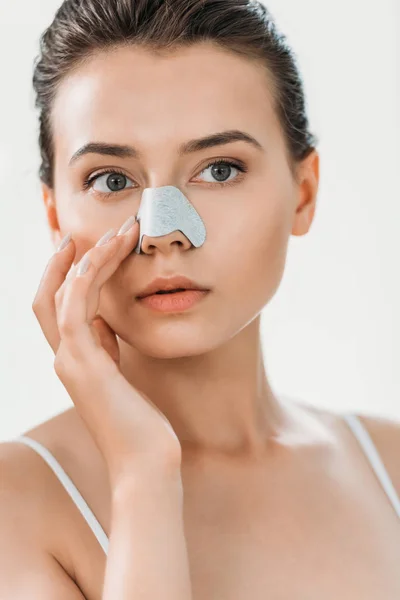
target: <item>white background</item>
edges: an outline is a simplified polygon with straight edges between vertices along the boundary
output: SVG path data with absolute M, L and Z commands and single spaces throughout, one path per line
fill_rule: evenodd
M 276 392 L 336 411 L 359 411 L 400 418 L 400 236 L 399 152 L 400 62 L 400 2 L 392 0 L 342 0 L 271 0 L 267 5 L 296 51 L 305 83 L 312 129 L 320 138 L 321 176 L 317 213 L 309 235 L 291 238 L 284 277 L 279 290 L 263 313 L 263 340 L 267 371 Z M 1 188 L 0 323 L 0 440 L 7 439 L 73 405 L 53 370 L 53 356 L 30 306 L 45 266 L 53 250 L 47 228 L 37 172 L 39 164 L 37 116 L 33 107 L 32 72 L 40 35 L 59 7 L 59 0 L 0 0 L 0 182 Z

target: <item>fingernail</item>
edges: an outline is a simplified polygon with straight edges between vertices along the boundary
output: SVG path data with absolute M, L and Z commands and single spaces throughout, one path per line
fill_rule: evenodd
M 108 242 L 111 238 L 115 236 L 115 231 L 114 229 L 110 229 L 107 233 L 102 236 L 96 244 L 96 247 L 103 245 Z
M 62 250 L 68 245 L 71 240 L 72 236 L 71 233 L 69 233 L 65 235 L 60 244 L 58 247 L 56 252 L 60 252 Z
M 136 221 L 136 216 L 130 216 L 121 227 L 117 234 L 118 236 L 121 235 L 125 234 L 134 224 Z
M 86 256 L 88 255 L 84 256 L 80 262 L 77 272 L 77 276 L 81 276 L 85 274 L 87 271 L 91 263 L 91 262 L 88 256 Z

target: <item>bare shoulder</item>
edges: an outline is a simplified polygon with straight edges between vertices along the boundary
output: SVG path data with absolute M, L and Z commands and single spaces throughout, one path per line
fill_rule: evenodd
M 11 440 L 0 443 L 0 470 L 1 474 L 0 503 L 2 513 L 12 515 L 19 528 L 34 539 L 38 548 L 47 549 L 50 553 L 53 546 L 54 525 L 57 519 L 53 519 L 54 512 L 47 510 L 57 502 L 58 489 L 50 470 L 44 460 L 39 455 L 26 445 Z
M 362 413 L 356 415 L 361 423 L 365 428 L 374 444 L 398 494 L 400 498 L 400 420 L 390 418 L 381 416 L 373 416 Z
M 0 467 L 1 477 L 0 500 L 2 513 L 13 514 L 15 521 L 23 531 L 34 539 L 37 546 L 56 558 L 72 576 L 74 569 L 69 550 L 71 543 L 69 538 L 74 528 L 64 526 L 66 522 L 73 523 L 73 507 L 69 497 L 41 455 L 27 445 L 11 439 L 0 443 Z M 70 441 L 76 437 L 76 445 L 80 447 L 80 437 L 77 432 L 77 427 L 73 425 L 73 412 L 67 410 L 20 434 L 26 436 L 44 446 L 68 471 L 69 463 L 73 461 L 73 453 L 67 449 L 75 446 Z
M 43 458 L 25 444 L 19 443 L 14 438 L 0 443 L 0 459 L 2 478 L 2 484 L 8 491 L 21 496 L 21 501 L 25 504 L 24 509 L 29 513 L 35 513 L 42 506 L 43 494 L 50 490 L 54 481 L 50 471 Z M 52 439 L 57 437 L 68 411 L 65 411 L 33 428 L 21 433 L 22 436 L 27 436 L 43 445 L 53 452 L 54 446 Z
M 28 597 L 35 598 L 40 596 L 43 600 L 54 597 L 79 600 L 84 598 L 73 578 L 52 552 L 52 515 L 45 514 L 44 506 L 48 506 L 46 499 L 49 489 L 46 479 L 48 475 L 32 452 L 22 445 L 4 441 L 0 446 L 0 471 L 1 475 L 0 498 L 0 570 L 2 574 L 0 581 L 0 597 L 20 599 Z
M 369 435 L 387 471 L 395 489 L 400 498 L 400 419 L 378 416 L 361 412 L 353 412 Z M 337 439 L 347 447 L 348 442 L 351 438 L 344 418 L 344 414 L 318 407 L 302 401 L 301 406 L 326 426 L 327 430 L 333 434 L 333 439 Z
M 92 530 L 52 468 L 35 449 L 11 439 L 0 444 L 0 510 L 7 514 L 9 505 L 13 506 L 12 517 L 20 526 L 24 536 L 29 535 L 45 555 L 50 556 L 73 582 L 81 589 L 87 598 L 100 598 L 106 557 Z M 34 440 L 47 449 L 76 487 L 94 513 L 106 533 L 109 532 L 111 516 L 110 495 L 108 476 L 102 457 L 87 429 L 73 407 L 20 434 Z

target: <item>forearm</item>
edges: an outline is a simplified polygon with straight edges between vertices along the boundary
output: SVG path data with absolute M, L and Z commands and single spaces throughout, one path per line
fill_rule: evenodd
M 131 481 L 124 481 L 113 493 L 112 506 L 111 529 L 102 600 L 188 600 L 192 599 L 189 568 L 183 518 L 183 491 L 180 474 L 169 474 L 161 470 L 151 473 L 135 474 Z

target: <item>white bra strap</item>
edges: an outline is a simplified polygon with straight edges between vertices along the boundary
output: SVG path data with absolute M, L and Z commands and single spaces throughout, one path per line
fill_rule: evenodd
M 400 518 L 400 499 L 395 489 L 387 471 L 373 442 L 367 430 L 355 414 L 347 413 L 343 415 L 345 419 L 365 453 L 374 471 L 391 502 L 391 503 L 399 518 Z
M 90 508 L 70 478 L 55 458 L 48 449 L 38 442 L 27 436 L 20 436 L 9 441 L 14 441 L 23 443 L 29 446 L 42 456 L 58 478 L 83 516 L 99 542 L 104 552 L 107 554 L 109 542 L 107 537 L 99 522 Z

